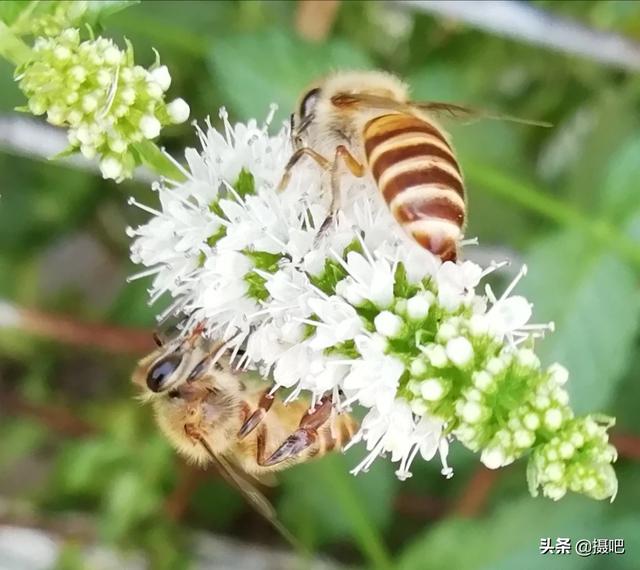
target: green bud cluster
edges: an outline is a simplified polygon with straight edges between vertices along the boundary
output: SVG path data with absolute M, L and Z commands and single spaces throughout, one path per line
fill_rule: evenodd
M 125 51 L 120 49 L 110 40 L 103 38 L 81 41 L 78 29 L 66 29 L 58 36 L 51 38 L 38 37 L 35 43 L 30 60 L 16 71 L 19 86 L 28 98 L 27 110 L 36 115 L 46 114 L 49 123 L 68 128 L 69 152 L 79 151 L 87 158 L 98 158 L 103 176 L 118 181 L 131 176 L 134 167 L 142 161 L 134 147 L 136 143 L 156 138 L 163 126 L 184 122 L 189 116 L 189 107 L 181 98 L 166 104 L 163 97 L 171 82 L 168 70 L 157 61 L 149 70 L 134 64 L 134 55 L 130 44 Z
M 60 0 L 45 2 L 31 2 L 29 7 L 25 9 L 16 23 L 12 27 L 15 33 L 20 35 L 29 34 L 36 36 L 58 36 L 64 29 L 78 25 L 87 11 L 88 5 L 87 0 Z
M 536 496 L 540 487 L 544 495 L 555 500 L 562 498 L 568 490 L 586 495 L 598 500 L 609 498 L 613 499 L 617 492 L 617 480 L 611 463 L 617 459 L 617 452 L 608 440 L 607 429 L 613 425 L 613 419 L 605 417 L 588 416 L 569 420 L 546 442 L 534 449 L 528 467 L 527 475 L 531 493 Z
M 462 391 L 461 398 L 455 403 L 459 421 L 455 434 L 458 438 L 473 451 L 483 450 L 483 461 L 488 467 L 496 468 L 510 463 L 522 455 L 534 445 L 540 431 L 552 433 L 573 416 L 568 405 L 568 394 L 557 382 L 552 371 L 541 371 L 536 355 L 529 348 L 515 351 L 503 351 L 497 356 L 488 359 L 482 369 L 471 373 L 471 384 Z

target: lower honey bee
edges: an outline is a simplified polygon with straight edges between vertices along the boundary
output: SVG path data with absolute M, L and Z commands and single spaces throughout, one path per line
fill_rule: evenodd
M 289 541 L 293 539 L 277 520 L 274 509 L 251 481 L 266 482 L 277 471 L 342 448 L 352 437 L 357 427 L 355 420 L 347 413 L 337 413 L 330 397 L 323 397 L 312 410 L 307 402 L 298 399 L 288 404 L 270 393 L 264 382 L 250 373 L 234 370 L 221 344 L 208 340 L 197 330 L 189 336 L 168 342 L 141 360 L 133 373 L 133 382 L 142 389 L 142 400 L 151 403 L 160 429 L 176 449 L 189 460 L 202 465 L 213 463 L 224 478 L 239 489 L 243 494 Z
M 310 157 L 331 174 L 332 198 L 331 211 L 321 230 L 329 223 L 340 202 L 339 177 L 345 168 L 356 177 L 371 176 L 395 219 L 414 240 L 444 261 L 456 261 L 466 219 L 466 198 L 463 177 L 448 135 L 436 121 L 434 115 L 444 112 L 454 116 L 484 116 L 543 126 L 547 124 L 504 116 L 494 116 L 454 104 L 431 102 L 416 102 L 409 100 L 408 86 L 392 74 L 376 71 L 361 72 L 339 72 L 317 82 L 304 92 L 291 118 L 291 133 L 294 152 L 285 169 L 280 188 L 286 187 L 292 167 L 304 156 Z

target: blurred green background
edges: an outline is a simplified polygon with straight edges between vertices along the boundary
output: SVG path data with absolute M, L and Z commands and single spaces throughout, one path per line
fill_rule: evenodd
M 301 88 L 318 74 L 340 68 L 384 68 L 398 73 L 411 84 L 415 98 L 461 102 L 554 123 L 552 130 L 492 121 L 450 125 L 468 185 L 471 236 L 478 236 L 481 244 L 469 257 L 510 256 L 530 269 L 520 288 L 535 304 L 535 321 L 555 320 L 557 331 L 539 345 L 545 361 L 558 360 L 571 370 L 570 390 L 576 412 L 598 411 L 617 416 L 620 493 L 612 505 L 572 496 L 555 503 L 527 495 L 523 461 L 495 475 L 480 468 L 478 459 L 454 446 L 451 455 L 456 477 L 445 481 L 437 463 L 416 462 L 412 479 L 398 483 L 389 462 L 378 461 L 370 473 L 354 478 L 347 473 L 363 452 L 359 449 L 290 470 L 270 496 L 286 526 L 313 550 L 346 565 L 414 570 L 451 568 L 463 570 L 523 568 L 640 569 L 640 342 L 640 78 L 638 74 L 500 37 L 431 15 L 380 2 L 341 2 L 324 38 L 309 41 L 323 22 L 306 21 L 295 2 L 144 2 L 106 19 L 105 36 L 133 41 L 138 63 L 151 65 L 155 46 L 174 77 L 170 95 L 185 97 L 198 121 L 225 105 L 235 120 L 265 117 L 272 100 L 281 106 L 276 125 L 287 113 Z M 184 465 L 155 429 L 150 410 L 137 405 L 129 378 L 137 356 L 64 345 L 10 329 L 0 331 L 0 525 L 41 526 L 63 538 L 60 568 L 84 568 L 83 543 L 96 540 L 125 552 L 143 552 L 152 568 L 182 568 L 194 561 L 193 530 L 220 534 L 254 544 L 286 548 L 279 535 L 213 473 L 200 474 Z M 125 277 L 136 270 L 129 261 L 125 227 L 143 222 L 144 214 L 126 205 L 128 195 L 152 205 L 157 200 L 147 184 L 129 181 L 118 186 L 70 166 L 18 156 L 5 147 L 0 153 L 0 296 L 19 304 L 98 323 L 153 329 L 159 307 L 147 307 L 146 281 L 125 284 Z M 535 2 L 550 13 L 640 40 L 640 2 Z M 627 554 L 606 556 L 541 555 L 537 548 L 541 537 L 625 538 Z M 15 116 L 14 107 L 23 103 L 8 64 L 0 61 L 0 117 Z M 163 142 L 177 157 L 184 147 L 197 145 L 192 127 L 166 128 Z M 67 527 L 71 512 L 88 517 L 81 529 Z

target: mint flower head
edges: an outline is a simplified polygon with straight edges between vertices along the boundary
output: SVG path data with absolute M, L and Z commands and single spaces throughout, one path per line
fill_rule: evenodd
M 30 60 L 15 72 L 19 85 L 28 98 L 28 111 L 36 115 L 46 114 L 48 123 L 68 128 L 69 152 L 78 150 L 87 158 L 98 158 L 103 177 L 118 181 L 131 176 L 133 169 L 141 160 L 136 145 L 159 136 L 162 126 L 184 122 L 189 117 L 189 106 L 180 98 L 166 104 L 164 98 L 172 80 L 167 68 L 158 62 L 148 70 L 134 63 L 132 47 L 122 51 L 110 40 L 103 38 L 81 41 L 78 29 L 66 29 L 61 35 L 50 38 L 37 37 Z
M 286 390 L 290 401 L 304 392 L 314 401 L 329 393 L 338 409 L 361 409 L 365 417 L 351 444 L 364 447 L 364 458 L 351 472 L 361 473 L 382 456 L 395 463 L 400 480 L 411 476 L 411 465 L 419 456 L 428 461 L 438 455 L 446 478 L 454 473 L 446 458 L 454 441 L 478 453 L 483 464 L 495 470 L 528 454 L 530 490 L 558 500 L 568 489 L 598 499 L 616 496 L 617 481 L 611 465 L 617 458 L 606 433 L 613 421 L 595 416 L 574 417 L 565 386 L 569 372 L 559 364 L 543 367 L 535 352 L 535 342 L 553 326 L 531 324 L 532 305 L 514 290 L 527 271 L 525 267 L 499 298 L 483 280 L 504 264 L 495 262 L 485 269 L 469 261 L 444 263 L 406 237 L 387 209 L 372 182 L 342 177 L 343 205 L 331 229 L 319 236 L 318 230 L 327 216 L 329 198 L 322 173 L 312 161 L 300 161 L 285 192 L 275 190 L 292 150 L 286 128 L 274 137 L 255 122 L 231 126 L 223 111 L 224 136 L 208 124 L 206 131 L 199 130 L 203 151 L 186 150 L 185 181 L 158 184 L 159 209 L 132 202 L 152 215 L 148 223 L 130 231 L 132 260 L 147 267 L 133 278 L 152 276 L 152 302 L 167 292 L 174 300 L 160 317 L 184 314 L 184 331 L 203 325 L 207 334 L 226 342 L 233 357 L 243 351 L 236 365 L 256 369 L 274 382 L 274 390 Z

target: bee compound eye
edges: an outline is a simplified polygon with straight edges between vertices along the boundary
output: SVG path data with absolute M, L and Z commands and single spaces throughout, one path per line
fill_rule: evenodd
M 182 356 L 178 354 L 172 354 L 158 361 L 148 372 L 146 380 L 147 387 L 153 392 L 160 392 L 166 384 L 167 380 L 172 376 L 179 366 L 182 360 Z

